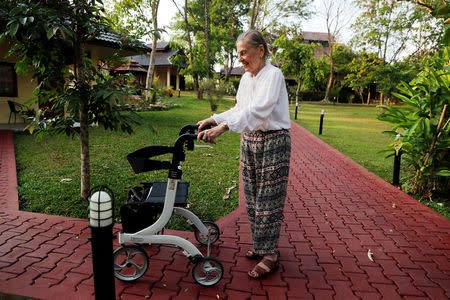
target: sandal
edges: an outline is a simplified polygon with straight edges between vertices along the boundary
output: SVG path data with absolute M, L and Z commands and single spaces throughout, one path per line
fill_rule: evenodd
M 245 257 L 249 259 L 255 260 L 258 259 L 262 259 L 263 257 L 263 255 L 255 253 L 254 250 L 249 250 L 245 253 Z
M 252 270 L 248 272 L 248 276 L 252 279 L 262 279 L 266 277 L 270 274 L 277 270 L 279 266 L 278 260 L 273 260 L 265 256 Z

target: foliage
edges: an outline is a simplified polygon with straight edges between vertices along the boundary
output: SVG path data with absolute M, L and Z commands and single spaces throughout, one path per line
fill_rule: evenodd
M 134 93 L 124 80 L 106 75 L 102 68 L 107 67 L 106 60 L 98 65 L 88 57 L 86 46 L 90 39 L 110 30 L 108 21 L 101 14 L 101 0 L 95 4 L 85 0 L 72 1 L 48 0 L 44 1 L 18 0 L 8 0 L 0 3 L 0 23 L 7 25 L 1 27 L 0 41 L 9 41 L 12 46 L 8 55 L 17 55 L 17 62 L 15 66 L 17 72 L 32 72 L 34 78 L 40 82 L 34 92 L 36 101 L 48 101 L 51 114 L 45 111 L 40 111 L 30 126 L 31 131 L 65 133 L 71 135 L 80 132 L 81 138 L 81 170 L 82 186 L 81 191 L 82 197 L 86 198 L 90 187 L 89 139 L 88 124 L 96 123 L 110 130 L 132 131 L 132 124 L 140 120 L 136 114 L 123 114 L 117 110 L 116 105 L 126 96 Z M 122 42 L 123 46 L 134 46 L 134 41 L 123 38 Z M 76 121 L 80 123 L 79 131 L 73 126 Z
M 242 32 L 243 24 L 241 19 L 248 11 L 249 1 L 242 0 L 222 1 L 216 0 L 209 3 L 210 25 L 209 48 L 210 54 L 210 67 L 217 63 L 223 64 L 227 57 L 232 60 L 236 57 L 233 53 L 237 36 Z M 206 75 L 208 67 L 206 63 L 205 32 L 205 19 L 204 0 L 189 1 L 188 16 L 188 20 L 190 32 L 193 36 L 192 45 L 193 62 L 192 66 L 187 63 L 187 58 L 177 57 L 174 58 L 178 65 L 185 68 L 183 72 L 184 75 L 196 75 L 202 77 Z M 183 46 L 187 44 L 186 25 L 183 14 L 181 12 L 176 15 L 176 20 L 172 28 L 177 32 L 176 41 Z M 185 53 L 191 50 L 186 48 Z
M 286 35 L 284 35 L 274 41 L 274 46 L 277 47 L 277 51 L 274 57 L 275 60 L 281 63 L 281 68 L 285 76 L 290 76 L 298 82 L 298 89 L 300 92 L 302 82 L 307 81 L 307 86 L 313 80 L 317 73 L 317 64 L 314 58 L 314 51 L 317 45 L 311 44 L 307 44 L 299 37 L 288 39 Z
M 356 3 L 362 12 L 353 25 L 353 29 L 355 34 L 352 40 L 355 46 L 371 52 L 376 52 L 379 57 L 389 61 L 393 61 L 397 60 L 406 53 L 421 56 L 429 50 L 435 51 L 439 47 L 443 34 L 443 23 L 438 21 L 421 6 L 413 4 L 408 1 L 384 0 L 357 0 Z
M 364 89 L 368 88 L 370 84 L 375 82 L 377 78 L 378 67 L 382 62 L 377 56 L 376 54 L 363 52 L 357 57 L 352 60 L 348 67 L 349 72 L 346 76 L 342 84 L 351 88 L 359 94 L 362 100 Z
M 152 25 L 151 12 L 151 0 L 105 0 L 105 15 L 110 21 L 114 30 L 126 35 L 145 40 L 147 42 L 151 41 L 151 36 L 153 32 L 151 25 Z M 155 33 L 159 35 L 159 32 Z
M 449 150 L 450 146 L 449 134 L 450 130 L 448 123 L 450 113 L 448 109 L 443 116 L 444 106 L 450 104 L 450 78 L 448 62 L 450 58 L 450 49 L 448 46 L 443 53 L 431 60 L 424 62 L 426 64 L 421 72 L 408 84 L 404 82 L 398 87 L 400 93 L 395 94 L 406 106 L 398 107 L 380 106 L 385 112 L 378 117 L 382 120 L 393 124 L 391 134 L 401 134 L 401 138 L 388 147 L 399 149 L 406 155 L 405 161 L 416 169 L 416 175 L 409 180 L 409 190 L 425 198 L 441 193 L 448 195 L 450 170 Z

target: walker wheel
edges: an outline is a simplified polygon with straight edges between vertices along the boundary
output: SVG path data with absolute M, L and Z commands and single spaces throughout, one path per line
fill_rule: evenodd
M 200 257 L 196 262 L 193 268 L 192 273 L 194 280 L 199 284 L 203 286 L 211 286 L 216 284 L 222 279 L 223 275 L 223 267 L 220 261 L 212 257 Z
M 145 250 L 138 246 L 134 245 L 127 245 L 119 248 L 115 250 L 113 254 L 114 260 L 114 274 L 117 279 L 124 281 L 132 281 L 136 280 L 146 273 L 149 265 L 149 261 L 148 256 Z
M 219 239 L 220 233 L 219 227 L 214 222 L 208 221 L 202 221 L 205 226 L 208 230 L 210 234 L 209 238 L 210 240 L 210 244 L 214 243 Z M 203 235 L 196 227 L 194 234 L 196 239 L 200 244 L 204 245 L 208 245 L 208 236 Z

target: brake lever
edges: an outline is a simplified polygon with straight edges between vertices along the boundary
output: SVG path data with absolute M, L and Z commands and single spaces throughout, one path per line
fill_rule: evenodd
M 195 143 L 194 148 L 208 148 L 212 149 L 215 148 L 209 145 L 196 145 Z

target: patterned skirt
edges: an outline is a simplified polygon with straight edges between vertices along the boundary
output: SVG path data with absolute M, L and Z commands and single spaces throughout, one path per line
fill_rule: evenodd
M 247 213 L 249 218 L 253 241 L 254 251 L 258 254 L 272 254 L 277 250 L 280 231 L 283 216 L 283 212 L 289 173 L 289 169 L 291 145 L 291 138 L 288 130 L 267 131 L 244 132 L 241 144 L 241 165 Z

